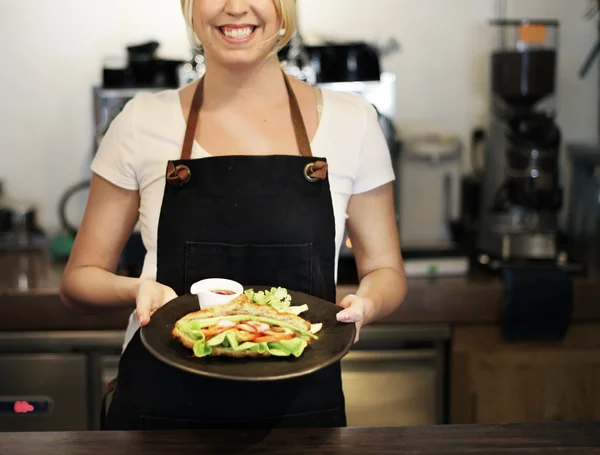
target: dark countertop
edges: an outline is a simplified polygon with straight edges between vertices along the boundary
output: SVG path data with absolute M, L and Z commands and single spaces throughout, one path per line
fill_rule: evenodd
M 66 308 L 60 300 L 59 289 L 64 265 L 50 262 L 45 252 L 25 254 L 0 253 L 0 331 L 57 330 L 125 330 L 131 309 L 88 312 L 75 312 Z M 472 274 L 464 277 L 431 279 L 425 278 L 408 279 L 408 295 L 403 305 L 393 314 L 379 321 L 378 324 L 482 324 L 498 322 L 501 314 L 504 290 L 504 281 L 496 277 Z M 573 322 L 591 322 L 600 321 L 600 280 L 575 277 Z M 356 286 L 338 286 L 338 300 L 355 291 Z
M 0 455 L 32 455 L 43 454 L 69 455 L 104 454 L 150 455 L 191 453 L 200 455 L 219 454 L 268 455 L 277 453 L 289 455 L 346 454 L 358 455 L 399 454 L 448 455 L 452 454 L 489 455 L 512 454 L 582 454 L 600 453 L 600 422 L 494 425 L 473 425 L 422 427 L 279 430 L 259 432 L 237 431 L 233 433 L 224 431 L 196 432 L 108 432 L 40 433 L 0 433 Z

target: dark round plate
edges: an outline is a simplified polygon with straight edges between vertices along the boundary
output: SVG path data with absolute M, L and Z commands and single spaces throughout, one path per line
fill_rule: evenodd
M 172 337 L 172 332 L 175 322 L 189 313 L 199 310 L 197 297 L 193 295 L 184 295 L 173 300 L 154 313 L 149 324 L 141 329 L 141 339 L 145 346 L 155 357 L 169 365 L 191 373 L 221 379 L 247 381 L 268 381 L 292 378 L 307 375 L 339 361 L 352 347 L 356 332 L 355 324 L 337 322 L 336 315 L 341 310 L 339 306 L 318 298 L 299 292 L 289 291 L 294 306 L 305 304 L 310 308 L 299 316 L 312 323 L 323 322 L 323 327 L 317 335 L 320 339 L 312 341 L 299 358 L 292 357 L 276 357 L 240 359 L 223 357 L 213 357 L 197 358 L 177 340 Z M 263 286 L 247 286 L 256 290 L 271 289 Z

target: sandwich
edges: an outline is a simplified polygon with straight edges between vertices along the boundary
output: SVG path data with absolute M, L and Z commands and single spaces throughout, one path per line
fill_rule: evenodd
M 173 337 L 178 340 L 187 348 L 193 351 L 195 357 L 220 356 L 240 358 L 271 357 L 300 357 L 310 343 L 318 339 L 317 332 L 322 328 L 321 324 L 312 324 L 296 314 L 284 310 L 279 310 L 270 305 L 256 303 L 245 293 L 226 305 L 216 306 L 188 314 L 177 321 L 172 332 Z

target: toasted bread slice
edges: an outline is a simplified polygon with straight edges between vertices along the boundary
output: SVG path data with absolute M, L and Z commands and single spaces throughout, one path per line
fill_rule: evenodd
M 225 349 L 226 348 L 213 347 L 210 356 L 230 357 L 235 358 L 248 358 L 269 357 L 272 355 L 268 352 L 260 353 L 256 352 L 244 351 L 233 351 Z

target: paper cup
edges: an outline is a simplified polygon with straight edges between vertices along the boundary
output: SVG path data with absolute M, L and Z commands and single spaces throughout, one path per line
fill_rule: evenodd
M 199 281 L 193 284 L 190 289 L 190 293 L 197 296 L 199 303 L 200 309 L 205 309 L 220 305 L 225 305 L 241 295 L 244 291 L 243 286 L 239 283 L 231 280 L 218 278 L 212 278 Z

